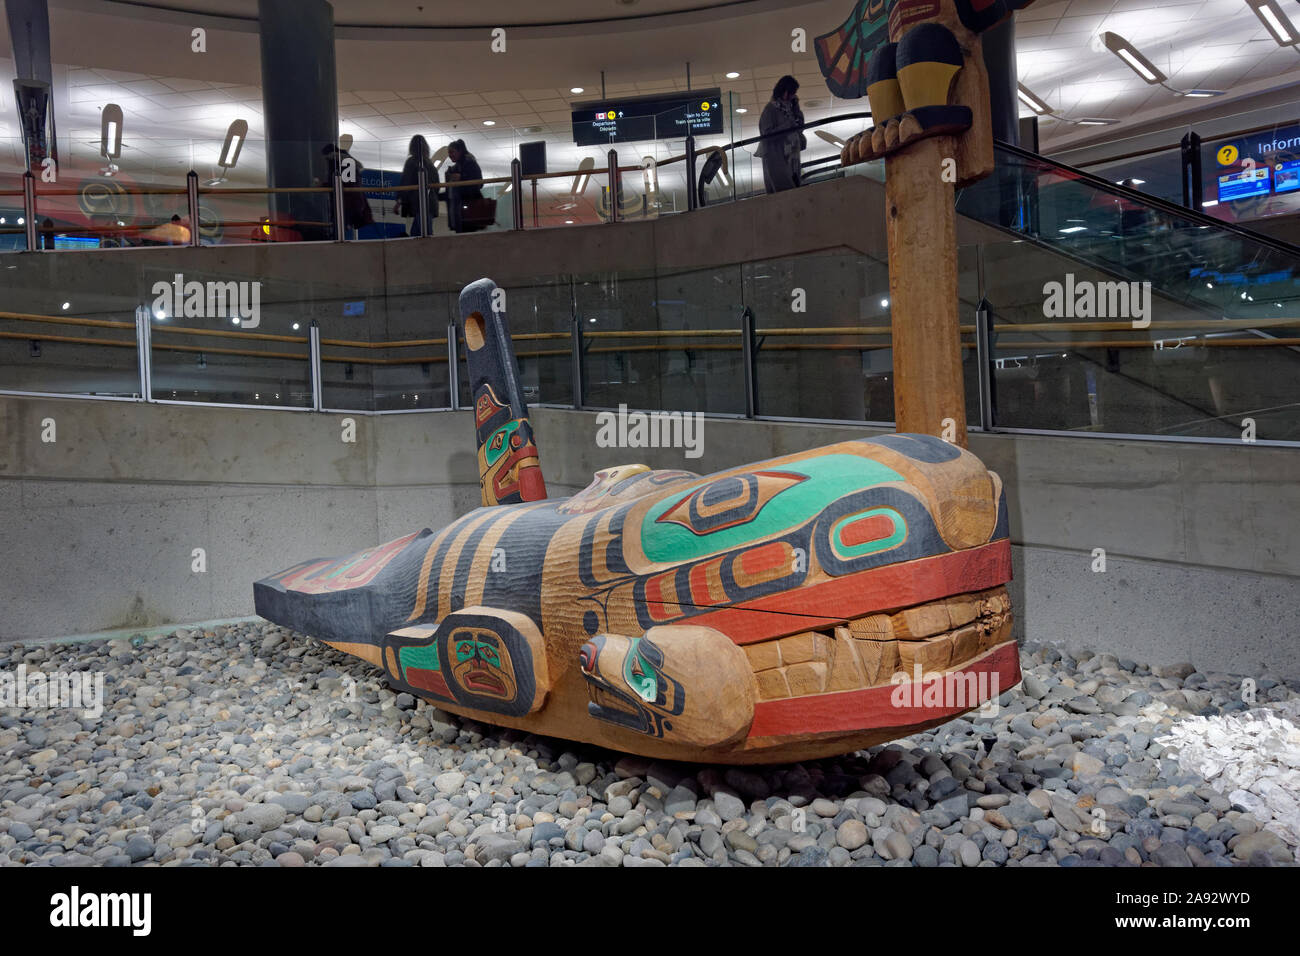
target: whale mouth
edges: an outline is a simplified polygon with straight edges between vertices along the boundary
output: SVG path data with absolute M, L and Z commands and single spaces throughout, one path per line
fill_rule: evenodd
M 997 645 L 1013 640 L 1011 605 L 1005 587 L 999 587 L 957 595 L 887 612 L 873 613 L 824 630 L 810 631 L 743 645 L 755 677 L 759 700 L 766 701 L 874 687 L 913 680 L 918 672 L 927 676 L 957 670 Z

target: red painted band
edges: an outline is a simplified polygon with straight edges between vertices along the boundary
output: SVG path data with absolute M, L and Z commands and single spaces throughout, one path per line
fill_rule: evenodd
M 876 729 L 942 722 L 979 705 L 982 701 L 965 699 L 962 706 L 950 692 L 943 695 L 943 703 L 937 706 L 925 706 L 919 701 L 930 675 L 925 675 L 921 684 L 885 685 L 864 689 L 799 697 L 758 703 L 748 736 L 752 738 Z M 960 675 L 976 675 L 987 675 L 984 684 L 990 691 L 996 674 L 997 695 L 1007 692 L 1020 681 L 1018 644 L 1009 642 L 991 650 L 960 669 L 942 674 L 944 691 L 950 691 Z
M 741 645 L 809 630 L 887 610 L 905 608 L 955 595 L 1001 586 L 1011 579 L 1010 539 L 1003 539 L 974 548 L 875 568 L 801 588 L 718 609 L 687 619 L 681 623 L 712 627 Z

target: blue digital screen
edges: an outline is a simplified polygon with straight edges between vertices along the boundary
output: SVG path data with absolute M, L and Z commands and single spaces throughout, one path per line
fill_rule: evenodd
M 1274 192 L 1279 193 L 1289 192 L 1300 188 L 1300 159 L 1276 163 L 1274 174 Z
M 365 313 L 365 301 L 358 301 L 356 302 L 345 302 L 343 308 L 343 316 L 363 316 Z
M 1270 172 L 1268 166 L 1258 166 L 1218 177 L 1218 197 L 1220 201 L 1232 201 L 1267 194 L 1270 190 Z
M 100 242 L 99 238 L 65 236 L 59 235 L 54 236 L 54 247 L 56 250 L 67 249 L 96 249 L 100 247 Z

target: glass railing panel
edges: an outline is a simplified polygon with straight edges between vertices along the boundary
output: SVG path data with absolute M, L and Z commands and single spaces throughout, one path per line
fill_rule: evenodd
M 573 405 L 572 370 L 572 339 L 573 291 L 569 276 L 552 276 L 511 284 L 505 288 L 505 304 L 518 365 L 520 385 L 526 402 L 566 405 Z
M 1281 249 L 1249 234 L 1218 228 L 1210 219 L 1149 202 L 1108 183 L 1082 178 L 1077 172 L 1037 157 L 998 149 L 998 172 L 958 194 L 959 213 L 1015 232 L 1072 259 L 1132 281 L 1147 281 L 1168 296 L 1228 318 L 1250 317 L 1253 301 L 1284 301 L 1300 291 L 1300 262 L 1291 250 Z
M 142 264 L 136 266 L 140 302 L 149 310 L 151 323 L 152 397 L 156 399 L 226 404 L 296 407 L 311 407 L 311 389 L 307 327 L 311 321 L 313 295 L 309 284 L 280 280 L 257 280 L 218 270 L 187 270 L 178 277 L 174 266 Z
M 1156 151 L 1133 157 L 1084 166 L 1085 171 L 1106 180 L 1173 203 L 1181 204 L 1183 199 L 1181 173 L 1181 150 L 1176 146 L 1168 149 Z
M 885 265 L 854 252 L 807 255 L 744 265 L 744 303 L 754 313 L 757 414 L 764 416 L 886 422 L 893 420 L 892 361 L 888 272 Z
M 377 411 L 445 408 L 450 406 L 449 377 L 447 338 L 451 306 L 455 301 L 444 292 L 421 288 L 400 289 L 391 287 L 376 296 L 375 313 L 370 319 L 380 331 L 371 344 L 379 343 L 385 347 L 370 349 L 370 372 L 373 394 L 373 409 Z
M 994 309 L 997 422 L 1000 426 L 1158 435 L 1293 440 L 1300 425 L 1300 393 L 1292 384 L 1299 369 L 1300 261 L 1293 249 L 1145 199 L 1038 158 L 998 149 L 1002 172 L 961 193 L 957 209 L 1008 233 L 1007 239 L 983 244 L 985 293 Z
M 0 261 L 0 284 L 4 289 L 4 312 L 0 312 L 0 390 L 119 397 L 139 397 L 141 389 L 136 342 L 135 310 L 141 302 L 131 285 L 100 270 L 84 277 L 89 281 L 74 284 L 61 280 L 60 256 L 12 256 Z
M 622 404 L 641 409 L 668 407 L 656 403 L 663 400 L 657 377 L 661 362 L 660 341 L 655 331 L 659 324 L 655 277 L 652 269 L 639 271 L 625 270 L 618 273 L 579 274 L 573 277 L 574 316 L 583 338 L 582 372 L 585 407 L 615 408 Z
M 650 407 L 716 413 L 744 414 L 745 408 L 741 325 L 743 309 L 743 281 L 739 264 L 707 269 L 658 271 L 655 289 L 656 325 L 650 342 L 631 343 L 616 339 L 626 350 L 646 346 L 647 351 L 636 353 L 635 365 L 651 373 L 661 402 Z
M 1108 297 L 1116 287 L 1112 274 L 1067 262 L 1032 243 L 1011 241 L 984 245 L 986 294 L 993 305 L 996 425 L 1007 427 L 1152 435 L 1293 440 L 1300 436 L 1300 391 L 1295 384 L 1300 368 L 1300 314 L 1293 308 L 1264 319 L 1215 317 L 1154 290 L 1146 302 L 1137 329 L 1131 316 L 1062 315 L 1053 298 L 1070 290 L 1077 305 L 1086 288 Z

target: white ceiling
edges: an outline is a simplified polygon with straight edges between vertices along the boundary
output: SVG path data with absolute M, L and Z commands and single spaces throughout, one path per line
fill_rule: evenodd
M 438 0 L 439 22 L 457 25 L 500 17 L 503 23 L 566 23 L 515 31 L 511 56 L 492 57 L 482 30 L 342 30 L 337 43 L 341 129 L 355 137 L 354 153 L 365 165 L 399 169 L 408 137 L 421 132 L 436 146 L 454 137 L 465 137 L 490 175 L 504 173 L 518 140 L 547 139 L 552 169 L 601 152 L 572 147 L 569 103 L 599 96 L 602 68 L 610 97 L 686 89 L 686 61 L 693 63 L 692 87 L 719 86 L 750 112 L 738 118 L 737 136 L 755 135 L 758 112 L 777 78 L 788 71 L 800 79 L 808 119 L 866 109 L 866 101 L 837 101 L 826 92 L 814 55 L 789 53 L 791 25 L 805 28 L 810 39 L 837 26 L 850 11 L 852 0 L 712 2 L 697 0 L 549 0 L 545 3 L 487 0 L 461 6 Z M 100 107 L 112 101 L 123 106 L 126 149 L 121 165 L 143 179 L 170 179 L 192 166 L 206 177 L 231 120 L 247 119 L 250 137 L 238 171 L 254 179 L 261 169 L 262 105 L 255 24 L 159 10 L 158 6 L 249 16 L 255 14 L 256 0 L 180 0 L 142 5 L 90 0 L 53 0 L 52 25 L 59 133 L 73 142 L 73 161 L 97 162 Z M 1123 34 L 1169 75 L 1171 86 L 1225 89 L 1245 101 L 1300 81 L 1300 54 L 1275 44 L 1243 0 L 1040 0 L 1017 15 L 1017 55 L 1021 81 L 1064 115 L 1120 118 L 1124 126 L 1088 129 L 1046 121 L 1040 134 L 1044 150 L 1085 137 L 1120 136 L 1127 124 L 1186 120 L 1192 110 L 1227 100 L 1188 100 L 1144 83 L 1110 52 L 1094 50 L 1091 39 L 1105 29 Z M 337 23 L 398 23 L 417 5 L 412 0 L 336 0 Z M 0 94 L 0 169 L 18 160 L 13 97 Z M 209 27 L 208 54 L 189 52 L 188 32 L 196 22 Z M 584 27 L 571 21 L 648 14 L 666 15 Z M 13 76 L 12 63 L 0 60 L 0 78 Z M 834 150 L 813 138 L 814 157 Z M 1300 25 L 1300 4 L 1282 4 Z M 837 128 L 842 136 L 861 126 L 853 120 Z M 622 148 L 639 155 L 652 149 L 638 144 Z M 741 71 L 740 79 L 726 79 L 726 70 Z
M 1243 0 L 1069 0 L 1065 3 L 1040 0 L 1018 14 L 1016 27 L 1018 71 L 1022 82 L 1064 115 L 1115 118 L 1131 122 L 1140 113 L 1187 104 L 1202 105 L 1208 101 L 1182 101 L 1165 89 L 1144 83 L 1112 53 L 1092 49 L 1091 39 L 1105 30 L 1121 34 L 1169 77 L 1169 85 L 1179 89 L 1216 89 L 1240 93 L 1250 88 L 1300 81 L 1300 52 L 1278 46 Z M 1300 26 L 1300 4 L 1282 1 L 1283 10 Z

